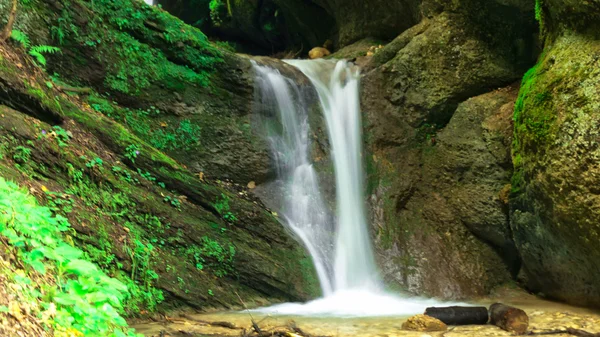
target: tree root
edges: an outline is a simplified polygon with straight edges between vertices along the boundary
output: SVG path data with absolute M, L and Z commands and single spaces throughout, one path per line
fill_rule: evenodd
M 6 42 L 11 35 L 13 26 L 16 18 L 17 10 L 17 1 L 19 0 L 13 0 L 12 2 L 12 6 L 11 11 L 9 15 L 8 21 L 1 34 L 0 35 L 0 42 Z

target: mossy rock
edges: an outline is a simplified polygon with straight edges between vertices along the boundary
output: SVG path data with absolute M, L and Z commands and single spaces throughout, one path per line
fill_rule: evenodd
M 544 52 L 537 65 L 528 72 L 524 79 L 519 98 L 515 108 L 515 138 L 513 146 L 514 166 L 511 225 L 516 243 L 522 257 L 528 287 L 547 296 L 575 304 L 600 306 L 600 273 L 596 267 L 600 254 L 600 213 L 598 209 L 598 169 L 595 164 L 600 155 L 597 143 L 600 114 L 600 64 L 598 60 L 600 53 L 600 41 L 596 35 L 580 34 L 568 29 L 563 31 L 545 47 Z M 573 10 L 583 9 L 571 2 Z M 591 1 L 586 4 L 591 6 L 597 2 Z
M 254 148 L 266 152 L 247 129 L 250 119 L 253 84 L 250 80 L 250 62 L 211 45 L 202 33 L 163 11 L 136 1 L 115 7 L 115 2 L 72 0 L 69 7 L 58 1 L 33 1 L 21 8 L 20 16 L 43 15 L 52 24 L 59 28 L 61 15 L 68 15 L 69 29 L 79 32 L 52 41 L 51 27 L 18 25 L 36 43 L 60 45 L 61 53 L 48 58 L 48 70 L 57 73 L 52 79 L 13 41 L 0 46 L 0 104 L 3 108 L 0 123 L 2 175 L 32 188 L 38 198 L 69 218 L 75 230 L 70 236 L 107 272 L 127 282 L 133 290 L 129 314 L 155 310 L 163 295 L 165 299 L 160 308 L 184 305 L 201 309 L 230 308 L 239 304 L 236 291 L 251 305 L 265 305 L 272 302 L 307 299 L 319 294 L 310 260 L 301 247 L 284 229 L 279 220 L 240 186 L 211 179 L 219 175 L 247 183 L 261 169 L 243 167 L 243 158 L 236 166 L 211 166 L 206 156 L 190 156 L 200 149 L 208 152 L 228 140 L 253 157 Z M 111 64 L 137 62 L 136 69 L 152 64 L 174 70 L 169 75 L 153 77 L 150 84 L 123 77 L 134 91 L 107 84 L 105 79 L 120 74 Z M 161 131 L 175 133 L 174 146 L 162 148 L 152 140 Z M 209 140 L 182 144 L 184 139 L 193 139 L 194 124 L 213 137 Z M 122 42 L 135 40 L 142 46 L 141 54 L 121 53 Z M 86 44 L 87 38 L 104 35 L 115 43 Z M 204 68 L 193 60 L 203 55 L 212 67 Z M 66 88 L 75 86 L 84 87 L 91 97 Z M 269 162 L 265 155 L 254 162 L 267 167 Z M 252 177 L 234 174 L 255 169 Z M 155 55 L 152 59 L 139 58 L 145 51 Z M 194 83 L 196 74 L 210 82 Z M 180 128 L 188 130 L 179 137 L 177 133 Z M 115 20 L 129 20 L 120 26 Z M 195 168 L 193 162 L 205 163 Z

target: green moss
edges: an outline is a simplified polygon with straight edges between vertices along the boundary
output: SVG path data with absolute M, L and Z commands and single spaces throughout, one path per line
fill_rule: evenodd
M 515 130 L 520 137 L 516 137 L 514 147 L 519 148 L 519 139 L 527 138 L 533 140 L 529 144 L 540 145 L 547 143 L 551 128 L 556 118 L 552 104 L 552 94 L 547 85 L 537 86 L 537 79 L 541 70 L 541 65 L 536 65 L 526 73 L 523 79 L 518 99 L 515 104 L 514 116 Z
M 540 28 L 540 32 L 542 32 L 542 35 L 545 30 L 545 24 L 543 8 L 544 4 L 544 0 L 536 0 L 535 5 L 535 18 L 538 23 Z

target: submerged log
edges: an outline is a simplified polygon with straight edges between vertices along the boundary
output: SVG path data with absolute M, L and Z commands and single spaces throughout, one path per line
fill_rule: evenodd
M 523 310 L 499 303 L 492 304 L 489 309 L 490 323 L 495 325 L 506 331 L 522 334 L 527 331 L 529 323 L 529 319 L 527 315 Z
M 431 307 L 426 309 L 425 315 L 436 318 L 448 325 L 470 325 L 487 324 L 488 320 L 488 309 L 484 307 L 467 307 L 454 306 L 450 307 Z

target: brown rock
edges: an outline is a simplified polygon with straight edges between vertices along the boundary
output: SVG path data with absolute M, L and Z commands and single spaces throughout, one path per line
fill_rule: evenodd
M 447 330 L 447 325 L 441 321 L 435 318 L 425 315 L 420 314 L 412 317 L 402 324 L 402 329 L 407 330 L 428 332 L 433 331 L 443 331 Z
M 316 47 L 309 51 L 309 58 L 312 59 L 316 59 L 325 57 L 330 55 L 331 54 L 329 50 L 325 48 L 321 47 Z

